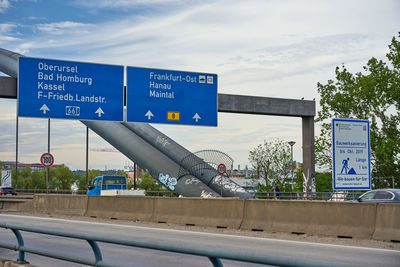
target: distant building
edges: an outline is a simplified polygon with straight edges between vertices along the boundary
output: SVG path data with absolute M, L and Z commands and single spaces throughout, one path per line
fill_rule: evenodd
M 142 177 L 141 176 L 142 170 L 139 166 L 138 164 L 134 164 L 133 162 L 126 162 L 125 166 L 124 167 L 124 171 L 127 173 L 128 177 L 126 178 L 130 178 L 133 179 L 136 171 L 136 178 Z
M 18 163 L 18 168 L 30 167 L 33 170 L 44 170 L 47 168 L 38 163 Z M 15 161 L 2 161 L 3 165 L 4 163 L 4 168 L 16 168 L 16 164 Z M 52 167 L 57 167 L 61 165 L 53 164 Z
M 230 170 L 232 171 L 228 175 L 230 179 L 243 188 L 251 192 L 257 191 L 258 183 L 263 182 L 256 179 L 249 179 L 256 173 L 252 170 L 248 170 L 247 164 L 243 170 L 239 167 L 241 166 L 239 164 L 237 169 Z

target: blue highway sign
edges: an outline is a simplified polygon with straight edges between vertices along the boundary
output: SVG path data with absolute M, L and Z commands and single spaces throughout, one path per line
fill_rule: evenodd
M 189 72 L 169 70 L 132 67 L 127 67 L 127 122 L 134 122 L 158 123 L 173 124 L 196 125 L 211 126 L 217 126 L 217 75 L 215 74 Z
M 93 120 L 116 121 L 123 121 L 123 80 L 124 70 L 123 66 L 109 65 L 35 58 L 21 57 L 19 59 L 18 94 L 18 115 L 30 117 Z

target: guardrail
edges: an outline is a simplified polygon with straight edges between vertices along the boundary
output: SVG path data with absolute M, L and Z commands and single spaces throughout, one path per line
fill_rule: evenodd
M 261 199 L 275 199 L 298 200 L 320 200 L 333 201 L 354 200 L 364 192 L 350 191 L 323 192 L 279 192 L 279 193 L 271 191 L 272 192 L 256 192 L 255 194 L 256 198 Z M 49 190 L 47 193 L 47 189 L 18 189 L 18 193 L 33 194 L 41 194 L 45 193 L 54 194 L 72 194 L 85 195 L 87 191 L 83 190 L 74 191 L 68 190 Z M 144 195 L 149 196 L 174 197 L 177 197 L 176 193 L 169 191 L 146 191 Z
M 19 193 L 28 194 L 47 194 L 45 193 L 52 194 L 71 194 L 86 195 L 86 190 L 79 190 L 75 191 L 69 190 L 54 190 L 38 189 L 17 189 L 18 194 Z M 177 196 L 174 192 L 168 191 L 146 191 L 145 194 L 147 196 L 153 196 L 172 197 L 177 197 Z
M 125 239 L 121 238 L 101 236 L 91 234 L 77 233 L 72 233 L 60 230 L 52 230 L 41 227 L 24 226 L 6 223 L 0 223 L 1 228 L 10 229 L 14 234 L 17 240 L 17 245 L 12 245 L 0 241 L 0 247 L 17 251 L 19 252 L 17 261 L 20 263 L 27 263 L 25 260 L 25 252 L 61 260 L 82 264 L 93 266 L 116 266 L 115 263 L 111 264 L 103 261 L 103 257 L 97 242 L 144 248 L 200 256 L 208 257 L 213 266 L 218 267 L 222 267 L 223 265 L 220 259 L 224 259 L 255 263 L 266 264 L 277 266 L 332 266 L 331 263 L 318 262 L 314 261 L 280 257 L 269 255 L 251 253 L 234 253 L 222 247 L 217 251 L 208 247 L 190 246 L 178 244 L 164 244 L 159 242 L 155 242 L 140 240 Z M 94 259 L 81 258 L 76 256 L 71 256 L 61 253 L 55 253 L 32 247 L 27 247 L 24 243 L 21 231 L 50 235 L 75 239 L 86 240 L 90 246 L 94 254 Z M 335 266 L 343 266 L 341 265 L 335 263 Z
M 295 200 L 316 200 L 335 201 L 354 200 L 356 199 L 365 192 L 347 191 L 337 191 L 335 192 L 256 192 L 255 194 L 256 198 L 261 199 L 272 199 Z

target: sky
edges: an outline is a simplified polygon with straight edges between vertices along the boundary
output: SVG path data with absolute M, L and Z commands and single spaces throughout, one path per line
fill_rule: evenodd
M 362 67 L 372 57 L 384 60 L 391 40 L 400 30 L 400 0 L 369 1 L 365 0 L 249 0 L 184 1 L 180 0 L 104 0 L 82 1 L 0 0 L 0 47 L 32 57 L 178 70 L 213 73 L 218 74 L 218 93 L 297 99 L 315 100 L 319 110 L 317 84 L 334 78 L 335 67 L 344 64 L 352 72 L 362 71 Z M 233 158 L 235 168 L 249 166 L 249 151 L 265 141 L 294 141 L 294 160 L 302 162 L 301 118 L 218 113 L 218 127 L 204 127 L 152 124 L 157 128 L 192 152 L 207 149 L 221 150 Z M 55 156 L 55 164 L 64 164 L 73 169 L 85 169 L 86 128 L 80 121 L 52 119 L 51 124 L 51 153 Z M 21 118 L 19 120 L 19 161 L 27 163 L 39 162 L 41 154 L 47 152 L 47 119 Z M 15 160 L 17 100 L 0 99 L 0 161 Z M 112 146 L 90 131 L 89 169 L 121 169 L 130 164 L 128 159 L 119 152 L 103 152 L 95 151 L 101 149 L 112 150 Z M 317 124 L 315 134 L 320 134 Z

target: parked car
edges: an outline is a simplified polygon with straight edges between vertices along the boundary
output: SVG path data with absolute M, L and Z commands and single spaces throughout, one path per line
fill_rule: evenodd
M 363 194 L 354 201 L 352 202 L 357 202 L 378 203 L 400 203 L 400 189 L 375 189 L 367 192 Z
M 13 187 L 2 187 L 4 186 L 0 187 L 0 196 L 3 195 L 16 195 L 18 194 Z
M 347 197 L 347 192 L 339 191 L 340 192 L 335 192 L 332 194 L 330 199 L 327 200 L 329 201 L 341 202 L 345 201 L 346 195 Z

